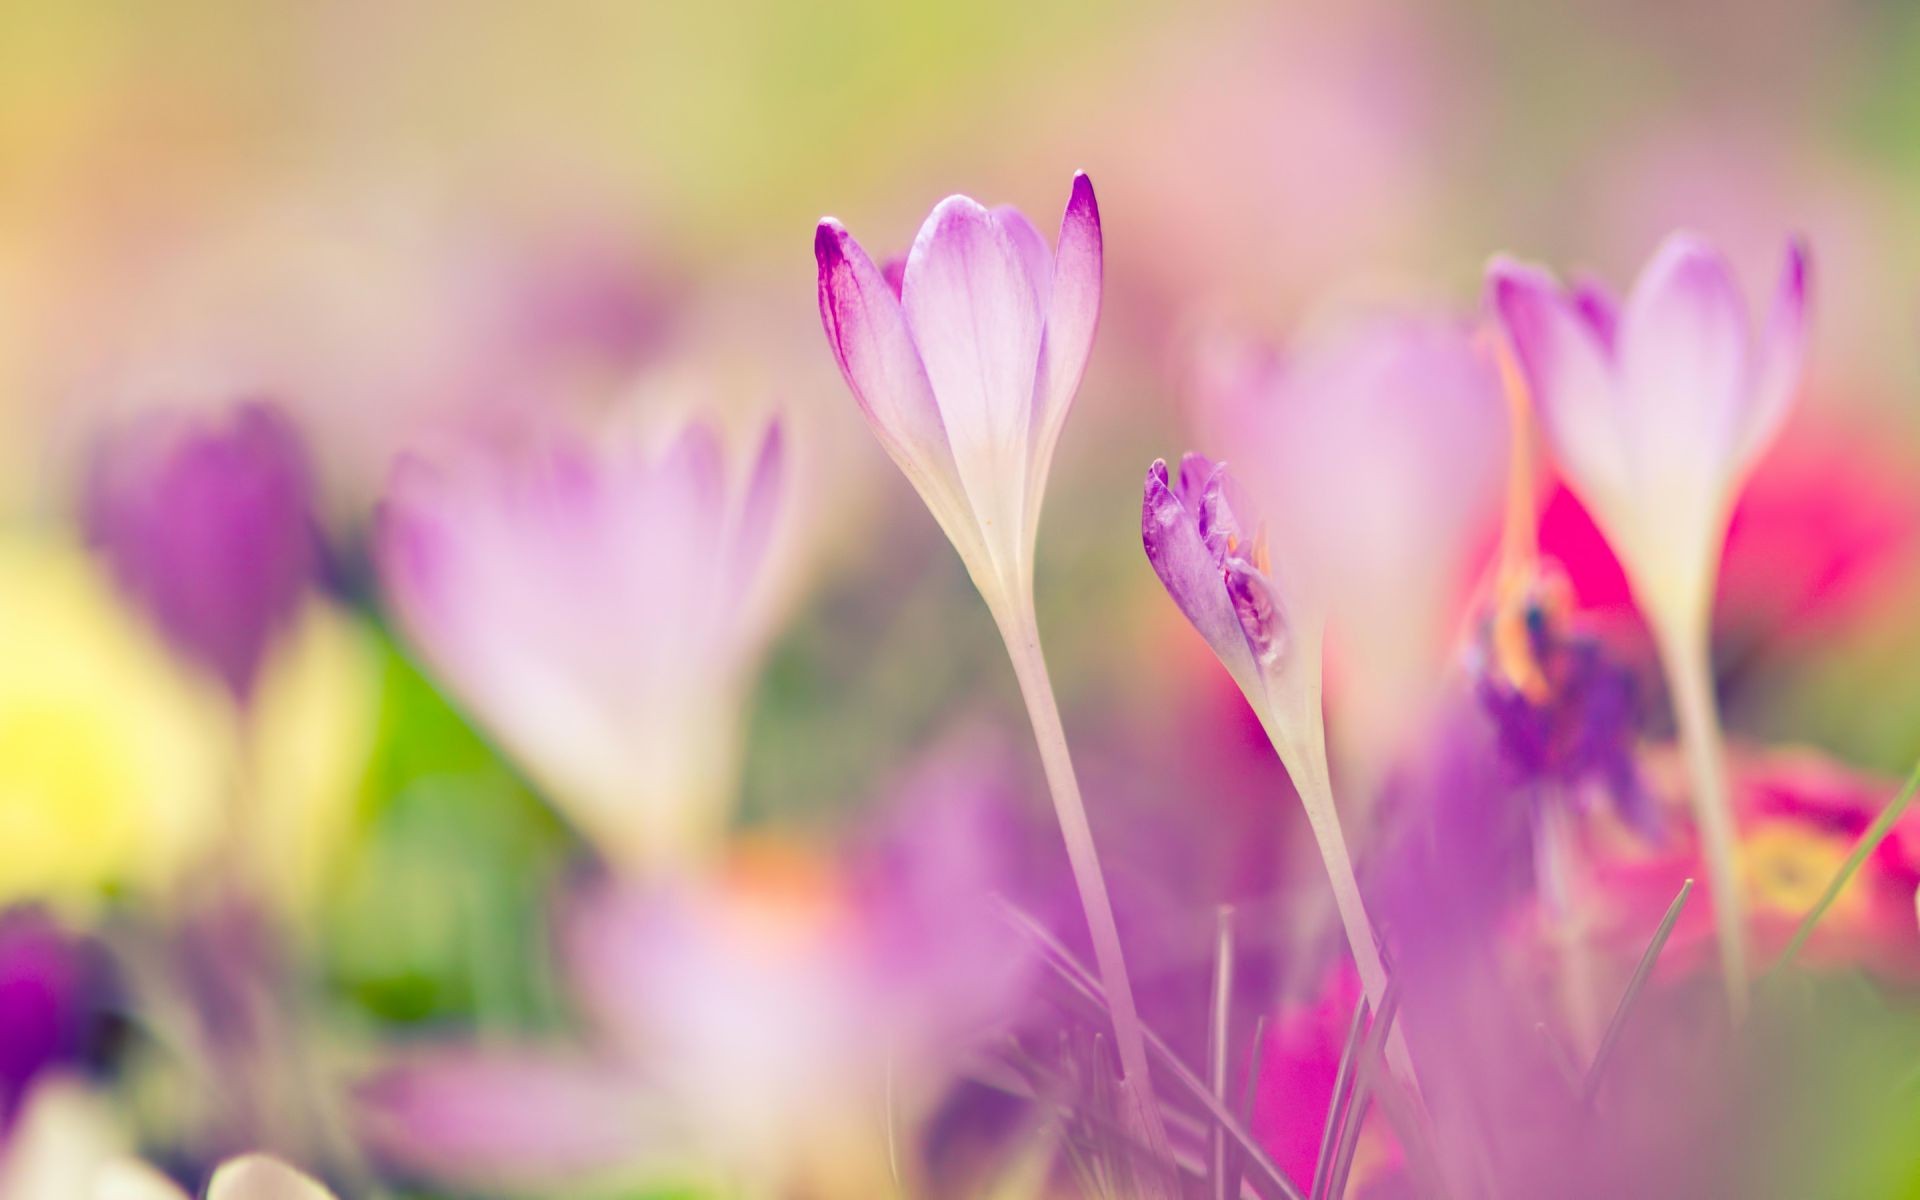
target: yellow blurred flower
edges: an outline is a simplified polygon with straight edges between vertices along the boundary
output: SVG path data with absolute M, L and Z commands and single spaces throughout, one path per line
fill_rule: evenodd
M 165 879 L 204 839 L 218 817 L 229 764 L 230 720 L 221 696 L 182 670 L 137 615 L 123 605 L 112 585 L 81 546 L 49 535 L 14 533 L 0 537 L 0 757 L 0 903 L 27 896 L 83 901 L 110 884 L 149 884 Z
M 377 738 L 382 661 L 377 641 L 358 618 L 332 602 L 312 600 L 268 663 L 256 701 L 252 748 L 257 806 L 252 822 L 252 853 L 260 859 L 260 878 L 290 914 L 311 912 L 345 841 L 351 834 L 363 775 Z

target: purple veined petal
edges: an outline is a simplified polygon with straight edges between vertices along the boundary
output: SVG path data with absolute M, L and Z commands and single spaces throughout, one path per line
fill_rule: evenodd
M 1262 671 L 1269 669 L 1286 650 L 1284 613 L 1280 597 L 1271 579 L 1245 559 L 1235 555 L 1224 562 L 1224 582 L 1238 622 L 1255 662 Z
M 1764 452 L 1786 420 L 1799 389 L 1808 339 L 1811 272 L 1807 246 L 1798 236 L 1789 242 L 1775 297 L 1755 351 L 1753 391 L 1735 461 L 1744 470 Z
M 881 265 L 880 272 L 897 299 L 900 296 L 905 273 L 906 259 L 904 255 L 894 255 L 888 257 Z
M 883 446 L 905 470 L 912 462 L 921 475 L 939 477 L 949 455 L 947 431 L 895 287 L 890 286 L 855 240 L 837 222 L 828 217 L 817 228 L 815 246 L 819 276 L 818 289 L 823 326 L 846 381 Z
M 769 421 L 747 479 L 733 532 L 727 586 L 736 595 L 750 588 L 762 568 L 780 518 L 780 508 L 786 496 L 787 464 L 786 438 L 783 421 L 776 417 Z
M 1207 483 L 1216 468 L 1214 461 L 1199 453 L 1190 451 L 1181 456 L 1178 478 L 1173 481 L 1173 489 L 1183 505 L 1198 514 L 1203 499 Z
M 1680 487 L 1697 488 L 1724 477 L 1731 467 L 1738 435 L 1747 418 L 1751 341 L 1748 313 L 1729 265 L 1715 249 L 1694 235 L 1679 233 L 1669 236 L 1640 275 L 1621 315 L 1618 361 L 1622 415 L 1634 445 L 1640 487 L 1663 491 Z
M 1234 485 L 1225 463 L 1209 464 L 1198 456 L 1188 456 L 1198 462 L 1182 461 L 1183 484 L 1197 484 L 1198 498 L 1197 513 L 1200 535 L 1210 551 L 1221 564 L 1246 532 L 1240 526 L 1230 494 Z M 1186 478 L 1190 468 L 1201 470 L 1189 482 Z
M 1492 307 L 1518 360 L 1554 454 L 1579 491 L 1590 497 L 1601 489 L 1619 493 L 1630 490 L 1632 478 L 1616 392 L 1615 369 L 1596 332 L 1546 271 L 1499 257 L 1489 267 L 1488 286 Z
M 1257 677 L 1256 664 L 1225 584 L 1220 562 L 1201 538 L 1194 513 L 1187 509 L 1172 491 L 1165 460 L 1155 460 L 1146 475 L 1142 507 L 1142 542 L 1148 559 L 1171 598 L 1235 678 L 1245 686 Z
M 843 374 L 882 446 L 921 496 L 933 516 L 972 571 L 987 564 L 978 524 L 961 481 L 947 430 L 899 296 L 906 265 L 898 282 L 889 284 L 854 239 L 830 217 L 817 228 L 815 246 L 819 272 L 819 300 L 824 328 Z
M 970 197 L 954 196 L 940 202 L 923 225 L 909 254 L 901 301 L 947 433 L 957 472 L 987 545 L 1003 571 L 1021 569 L 1005 557 L 1018 554 L 1026 525 L 1023 513 L 1029 470 L 1030 415 L 1042 333 L 1042 317 L 1021 254 L 999 221 Z
M 1057 443 L 1090 357 L 1099 319 L 1103 278 L 1103 240 L 1099 209 L 1093 188 L 1084 171 L 1074 176 L 1069 200 L 1064 212 L 1053 261 L 1052 285 L 1047 294 L 1045 334 L 1033 404 L 1034 445 L 1029 508 L 1030 536 L 1037 528 L 1038 516 Z
M 217 1169 L 208 1185 L 206 1200 L 334 1200 L 333 1194 L 309 1176 L 276 1159 L 263 1155 L 253 1154 L 230 1160 Z

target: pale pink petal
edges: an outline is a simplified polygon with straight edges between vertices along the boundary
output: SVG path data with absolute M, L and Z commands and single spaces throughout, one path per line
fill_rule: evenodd
M 776 418 L 769 422 L 750 470 L 732 536 L 728 585 L 733 590 L 744 588 L 757 578 L 780 515 L 780 508 L 786 497 L 787 462 L 786 441 L 783 422 Z
M 249 1155 L 227 1162 L 216 1171 L 208 1187 L 205 1200 L 334 1200 L 333 1194 L 310 1177 L 275 1159 L 261 1155 Z
M 1741 469 L 1750 466 L 1767 448 L 1788 416 L 1800 385 L 1805 356 L 1809 325 L 1810 269 L 1806 244 L 1797 238 L 1790 242 L 1772 308 L 1757 345 L 1752 395 L 1736 453 L 1736 462 Z
M 1488 283 L 1493 305 L 1521 367 L 1555 456 L 1583 496 L 1620 495 L 1631 492 L 1632 476 L 1619 402 L 1615 367 L 1595 327 L 1542 269 L 1504 259 L 1496 259 L 1489 269 Z
M 1030 529 L 1036 526 L 1052 458 L 1090 356 L 1100 313 L 1103 272 L 1103 244 L 1098 204 L 1089 178 L 1082 172 L 1074 177 L 1069 202 L 1063 215 L 1048 296 L 1039 381 L 1034 396 L 1034 437 L 1029 521 Z
M 1027 217 L 1016 208 L 1005 204 L 992 209 L 994 219 L 999 222 L 1019 253 L 1034 290 L 1037 304 L 1042 313 L 1046 311 L 1051 291 L 1054 271 L 1054 256 L 1044 237 Z
M 1717 251 L 1693 235 L 1674 234 L 1666 240 L 1640 276 L 1622 314 L 1619 335 L 1620 401 L 1638 472 L 1636 487 L 1663 496 L 1692 496 L 1721 482 L 1730 468 L 1749 404 L 1750 334 L 1747 311 L 1728 264 Z
M 658 1113 L 650 1112 L 641 1084 L 618 1068 L 554 1051 L 533 1048 L 484 1050 L 448 1049 L 415 1054 L 363 1086 L 359 1096 L 359 1128 L 367 1144 L 385 1163 L 440 1180 L 480 1182 L 492 1186 L 548 1183 L 612 1173 L 659 1153 Z
M 938 205 L 923 226 L 909 255 L 901 300 L 949 438 L 955 464 L 985 541 L 1004 574 L 1019 570 L 1032 406 L 1043 321 L 1022 255 L 1000 222 L 974 200 L 956 195 Z

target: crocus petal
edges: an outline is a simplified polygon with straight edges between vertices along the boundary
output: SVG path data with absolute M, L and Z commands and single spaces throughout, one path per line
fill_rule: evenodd
M 166 1176 L 147 1164 L 131 1159 L 118 1159 L 101 1165 L 94 1175 L 91 1191 L 83 1200 L 188 1200 L 186 1194 Z
M 786 439 L 782 422 L 777 418 L 769 422 L 749 474 L 736 520 L 727 585 L 729 591 L 737 593 L 757 577 L 773 535 L 785 489 L 787 473 Z
M 1208 484 L 1214 473 L 1216 465 L 1210 458 L 1197 452 L 1186 452 L 1181 458 L 1179 476 L 1173 483 L 1173 489 L 1183 505 L 1198 515 L 1205 499 Z
M 1642 273 L 1623 312 L 1619 334 L 1619 402 L 1634 454 L 1638 487 L 1662 495 L 1691 495 L 1717 484 L 1735 452 L 1735 440 L 1748 415 L 1749 326 L 1745 306 L 1725 258 L 1701 240 L 1685 233 L 1670 235 Z
M 815 242 L 819 303 L 824 328 L 842 373 L 881 444 L 926 499 L 944 525 L 961 496 L 945 425 L 899 298 L 899 288 L 887 282 L 864 251 L 837 221 L 829 218 L 819 224 Z
M 1537 268 L 1498 258 L 1489 269 L 1489 287 L 1493 304 L 1522 368 L 1556 457 L 1588 494 L 1600 488 L 1622 495 L 1631 491 L 1632 480 L 1615 397 L 1612 363 L 1594 325 L 1570 303 L 1550 276 Z
M 1272 666 L 1285 651 L 1285 633 L 1280 597 L 1271 580 L 1242 558 L 1228 558 L 1224 566 L 1224 581 L 1238 622 L 1256 663 L 1264 670 Z
M 1026 568 L 1021 563 L 1031 413 L 1043 320 L 1021 253 L 1000 222 L 970 197 L 954 196 L 941 202 L 925 222 L 909 255 L 901 300 L 946 429 L 959 478 L 980 526 L 981 536 L 1006 583 Z
M 309 1177 L 272 1158 L 260 1155 L 250 1155 L 227 1162 L 216 1171 L 208 1187 L 206 1200 L 334 1200 L 332 1193 Z
M 368 1083 L 359 1096 L 362 1132 L 383 1160 L 444 1180 L 482 1181 L 490 1186 L 581 1178 L 617 1171 L 658 1156 L 659 1114 L 649 1108 L 642 1085 L 616 1068 L 532 1047 L 488 1050 L 442 1049 L 419 1053 Z
M 1052 287 L 1054 268 L 1054 256 L 1044 237 L 1028 218 L 1012 205 L 1001 205 L 992 210 L 993 217 L 1001 226 L 1017 250 L 1034 291 L 1037 306 L 1044 313 L 1047 309 Z
M 1610 357 L 1616 349 L 1619 321 L 1619 303 L 1612 291 L 1599 281 L 1588 279 L 1576 280 L 1572 292 L 1573 303 L 1578 312 L 1592 330 Z
M 1172 599 L 1243 688 L 1251 687 L 1258 678 L 1255 662 L 1224 581 L 1221 565 L 1202 539 L 1194 516 L 1171 491 L 1165 460 L 1156 460 L 1147 472 L 1142 505 L 1142 541 L 1149 561 Z
M 1756 348 L 1753 393 L 1735 453 L 1738 468 L 1750 466 L 1769 445 L 1789 413 L 1799 385 L 1806 351 L 1810 281 L 1810 266 L 1805 242 L 1795 237 L 1789 244 L 1774 302 Z
M 1092 186 L 1085 173 L 1077 173 L 1062 221 L 1052 268 L 1052 283 L 1046 301 L 1046 327 L 1033 412 L 1034 443 L 1029 523 L 1037 528 L 1038 513 L 1055 449 L 1087 365 L 1098 325 L 1103 279 L 1103 241 L 1098 206 Z

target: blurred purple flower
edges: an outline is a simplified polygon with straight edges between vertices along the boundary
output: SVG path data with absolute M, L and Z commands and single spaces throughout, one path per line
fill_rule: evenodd
M 837 220 L 822 220 L 815 238 L 821 317 L 836 360 L 877 438 L 917 491 L 957 550 L 984 598 L 997 610 L 1029 591 L 1037 527 L 1052 457 L 1089 357 L 1100 309 L 1103 262 L 1100 218 L 1091 182 L 1077 173 L 1054 250 L 1024 216 L 1008 206 L 989 210 L 966 196 L 948 197 L 928 217 L 896 278 L 882 273 Z
M 1331 728 L 1353 806 L 1363 813 L 1388 760 L 1407 746 L 1435 701 L 1459 631 L 1466 596 L 1497 514 L 1507 428 L 1493 363 L 1467 323 L 1444 316 L 1392 311 L 1354 316 L 1308 332 L 1284 352 L 1262 344 L 1216 339 L 1200 353 L 1192 389 L 1205 435 L 1222 451 L 1267 523 L 1265 532 L 1277 570 L 1297 593 L 1298 621 L 1325 619 Z
M 663 453 L 592 443 L 573 432 L 554 430 L 510 447 L 468 445 L 434 460 L 407 459 L 395 473 L 378 519 L 375 553 L 388 595 L 414 644 L 453 692 L 611 858 L 626 866 L 656 866 L 706 851 L 726 820 L 737 763 L 743 696 L 771 623 L 769 567 L 787 496 L 787 453 L 781 425 L 770 423 L 742 477 L 730 481 L 720 436 L 709 424 L 691 423 Z
M 810 1184 L 814 1194 L 866 1194 L 886 1177 L 885 1119 L 915 1122 L 946 1087 L 963 1055 L 1012 1013 L 1030 978 L 1032 956 L 991 904 L 1005 868 L 990 805 L 973 766 L 942 757 L 907 781 L 899 812 L 837 865 L 773 844 L 746 848 L 715 876 L 657 887 L 605 886 L 579 897 L 565 928 L 566 971 L 587 1024 L 588 1047 L 447 1048 L 425 1051 L 373 1080 L 365 1094 L 366 1125 L 377 1147 L 398 1165 L 441 1179 L 584 1184 L 710 1177 L 779 1194 Z
M 1689 234 L 1670 236 L 1642 272 L 1624 306 L 1597 284 L 1565 289 L 1542 269 L 1498 258 L 1488 270 L 1491 301 L 1524 370 L 1554 454 L 1622 561 L 1642 606 L 1656 623 L 1704 621 L 1735 492 L 1785 421 L 1800 380 L 1808 328 L 1809 270 L 1805 246 L 1790 243 L 1771 313 L 1756 334 L 1730 267 L 1715 249 Z
M 1474 682 L 1476 698 L 1493 722 L 1501 755 L 1518 787 L 1552 784 L 1563 795 L 1579 797 L 1590 784 L 1600 788 L 1626 822 L 1649 836 L 1658 836 L 1658 818 L 1635 758 L 1641 719 L 1637 679 L 1632 669 L 1616 661 L 1597 635 L 1574 627 L 1565 588 L 1536 587 L 1522 599 L 1523 634 L 1533 673 L 1523 680 L 1510 679 L 1496 664 L 1496 654 L 1484 653 Z
M 33 1083 L 50 1067 L 79 1064 L 92 1047 L 103 980 L 99 959 L 82 943 L 69 936 L 44 914 L 34 909 L 15 909 L 0 916 L 0 1133 L 14 1120 Z
M 321 565 L 310 463 L 299 433 L 274 407 L 250 401 L 217 422 L 180 413 L 147 415 L 114 432 L 99 446 L 83 500 L 85 524 L 124 587 L 135 595 L 177 647 L 212 670 L 241 702 L 248 700 L 275 636 L 289 624 Z

